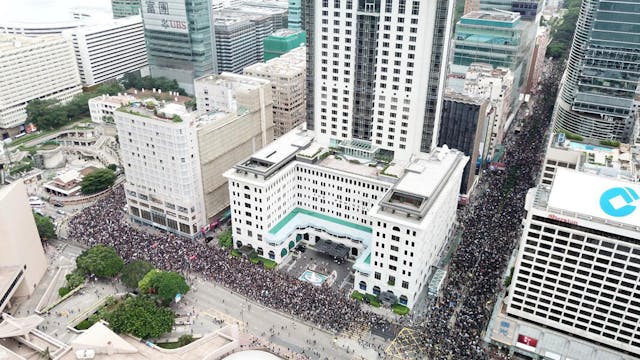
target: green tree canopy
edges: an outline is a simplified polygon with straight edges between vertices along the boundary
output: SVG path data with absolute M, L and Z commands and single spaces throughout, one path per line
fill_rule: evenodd
M 128 263 L 123 267 L 121 280 L 127 287 L 132 288 L 137 288 L 138 284 L 144 277 L 148 272 L 155 268 L 148 262 L 143 260 L 135 260 Z
M 137 73 L 128 73 L 123 76 L 122 81 L 123 86 L 127 89 L 131 88 L 142 89 L 160 89 L 164 92 L 172 91 L 177 92 L 181 95 L 186 95 L 186 91 L 178 85 L 177 80 L 171 80 L 165 77 L 154 77 L 148 76 L 142 77 Z
M 92 194 L 97 193 L 106 189 L 113 185 L 115 181 L 116 177 L 115 172 L 110 169 L 107 168 L 103 169 L 98 169 L 85 176 L 80 183 L 81 189 L 82 194 Z
M 129 297 L 116 307 L 117 308 L 105 315 L 105 319 L 109 322 L 110 327 L 117 333 L 127 333 L 144 339 L 151 338 L 157 338 L 170 331 L 174 323 L 175 315 L 170 309 L 158 307 L 155 302 L 151 297 L 144 295 L 134 297 Z
M 102 245 L 97 245 L 85 251 L 76 258 L 76 264 L 78 268 L 88 274 L 93 274 L 99 277 L 112 277 L 118 274 L 122 270 L 124 263 L 122 259 L 113 248 Z
M 56 100 L 42 100 L 36 99 L 29 102 L 26 107 L 27 117 L 28 120 L 36 125 L 39 129 L 43 130 L 54 129 L 65 125 L 68 121 L 66 106 L 58 104 Z
M 38 232 L 41 240 L 46 240 L 56 238 L 56 235 L 54 230 L 54 226 L 50 218 L 41 215 L 34 212 L 33 214 Z
M 152 270 L 147 273 L 139 283 L 139 288 L 142 293 L 147 293 L 156 294 L 163 304 L 167 305 L 172 302 L 177 294 L 186 294 L 190 289 L 183 276 L 175 272 L 168 272 L 157 270 Z
M 59 104 L 57 100 L 45 100 L 35 99 L 29 102 L 26 107 L 27 116 L 28 120 L 36 125 L 41 130 L 57 129 L 73 121 L 90 115 L 88 101 L 92 98 L 105 94 L 113 95 L 124 90 L 118 83 L 110 83 L 101 85 L 94 90 L 75 95 L 70 101 L 65 104 Z
M 551 22 L 551 32 L 552 40 L 550 44 L 548 45 L 546 55 L 555 58 L 562 58 L 567 54 L 567 50 L 570 48 L 573 38 L 582 0 L 565 0 L 563 5 L 567 8 L 561 19 Z

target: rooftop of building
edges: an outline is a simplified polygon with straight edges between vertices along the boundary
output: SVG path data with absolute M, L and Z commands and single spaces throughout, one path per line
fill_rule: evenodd
M 466 94 L 450 89 L 446 89 L 444 95 L 444 100 L 449 100 L 463 103 L 476 105 L 480 106 L 486 101 L 486 97 L 476 96 L 470 94 Z
M 122 106 L 115 111 L 127 113 L 134 115 L 165 122 L 181 123 L 190 120 L 196 113 L 188 110 L 183 103 L 177 102 L 173 102 L 159 101 L 152 98 L 144 100 L 136 100 Z
M 265 72 L 285 75 L 288 74 L 296 74 L 306 69 L 306 47 L 300 46 L 278 57 L 269 60 L 263 63 L 257 63 L 246 67 L 244 71 L 259 72 Z
M 372 211 L 373 215 L 386 218 L 393 218 L 397 221 L 412 223 L 421 223 L 425 218 L 449 181 L 456 171 L 461 171 L 468 159 L 464 154 L 457 150 L 449 149 L 446 145 L 441 148 L 434 149 L 431 153 L 421 153 L 414 157 L 409 165 L 404 168 L 404 173 Z
M 279 29 L 272 33 L 268 38 L 291 38 L 296 37 L 300 35 L 305 32 L 303 30 L 282 28 L 284 29 Z
M 622 144 L 615 142 L 610 142 L 603 144 L 590 143 L 579 140 L 577 137 L 569 135 L 574 140 L 570 140 L 565 133 L 553 134 L 550 145 L 552 149 L 574 153 L 579 156 L 578 169 L 583 172 L 635 182 L 640 182 L 640 147 L 627 144 Z M 548 157 L 553 156 L 553 153 L 548 153 Z
M 287 9 L 285 7 L 284 9 L 275 7 L 261 6 L 256 6 L 244 4 L 236 7 L 228 7 L 213 11 L 214 15 L 214 23 L 217 25 L 228 25 L 239 22 L 246 21 L 256 21 L 269 18 L 274 15 L 286 13 Z
M 389 183 L 391 190 L 381 202 L 381 212 L 404 213 L 406 217 L 414 216 L 420 220 L 429 209 L 433 201 L 457 168 L 468 160 L 460 151 L 449 149 L 446 145 L 427 154 L 423 153 L 415 155 L 409 164 L 397 164 L 391 159 L 381 159 L 376 148 L 368 142 L 360 140 L 350 140 L 330 148 L 325 148 L 314 142 L 314 133 L 301 128 L 297 128 L 276 140 L 247 159 L 235 166 L 235 173 L 260 176 L 266 179 L 293 160 L 340 171 Z
M 194 84 L 202 84 L 223 86 L 234 90 L 235 91 L 248 91 L 258 89 L 269 84 L 269 80 L 238 74 L 228 72 L 224 72 L 218 75 L 211 74 L 194 79 Z
M 477 21 L 484 23 L 494 24 L 500 26 L 512 26 L 516 24 L 520 19 L 520 14 L 516 12 L 502 11 L 487 11 L 479 10 L 470 12 L 463 16 L 460 21 L 464 23 Z
M 629 230 L 636 234 L 640 232 L 640 211 L 636 211 L 636 207 L 640 204 L 640 184 L 572 169 L 557 168 L 552 185 L 539 185 L 533 191 L 533 207 L 558 214 L 555 219 L 564 222 L 578 225 L 580 222 L 587 221 L 611 226 L 620 230 Z
M 65 34 L 68 33 L 84 34 L 88 34 L 97 33 L 110 30 L 115 29 L 119 27 L 128 26 L 134 24 L 142 24 L 142 18 L 139 14 L 134 16 L 132 16 L 114 19 L 110 19 L 107 21 L 102 21 L 94 23 L 88 22 L 87 23 L 72 29 L 65 30 L 61 33 Z
M 0 52 L 4 53 L 14 51 L 19 51 L 20 49 L 29 47 L 50 42 L 62 41 L 65 39 L 59 35 L 44 35 L 36 37 L 29 37 L 21 35 L 4 34 L 0 33 Z
M 122 93 L 119 93 L 115 95 L 103 95 L 91 99 L 88 101 L 98 101 L 112 104 L 118 106 L 132 102 L 140 101 L 144 102 L 148 100 L 150 101 L 167 102 L 171 102 L 184 105 L 188 101 L 193 99 L 189 97 L 180 95 L 176 92 L 164 92 L 159 89 L 137 89 L 131 88 Z

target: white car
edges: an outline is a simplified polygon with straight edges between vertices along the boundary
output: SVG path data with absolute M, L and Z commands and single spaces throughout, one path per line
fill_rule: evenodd
M 59 209 L 55 211 L 57 212 L 56 213 L 61 215 L 65 215 L 66 214 L 65 211 L 64 211 L 60 209 Z

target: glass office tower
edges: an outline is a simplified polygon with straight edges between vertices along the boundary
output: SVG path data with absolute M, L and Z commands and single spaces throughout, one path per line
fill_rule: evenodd
M 604 0 L 583 0 L 565 73 L 554 113 L 554 126 L 556 131 L 568 131 L 595 141 L 608 140 L 629 142 L 634 126 L 633 105 L 640 93 L 639 87 L 640 69 L 640 0 L 629 0 L 624 2 Z
M 153 77 L 163 76 L 177 81 L 188 93 L 193 94 L 193 79 L 203 75 L 217 72 L 214 32 L 211 4 L 211 0 L 167 0 L 163 1 L 143 0 L 142 9 L 150 71 Z
M 113 18 L 121 18 L 131 16 L 140 15 L 140 7 L 141 5 L 140 0 L 112 0 L 111 2 L 112 6 Z

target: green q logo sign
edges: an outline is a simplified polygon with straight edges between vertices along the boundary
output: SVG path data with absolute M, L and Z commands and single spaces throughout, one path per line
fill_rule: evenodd
M 630 215 L 636 210 L 636 206 L 631 203 L 638 201 L 640 197 L 638 195 L 633 189 L 626 187 L 624 188 L 618 187 L 616 188 L 611 188 L 603 193 L 600 198 L 600 208 L 608 215 L 614 217 L 624 217 Z M 616 199 L 620 197 L 625 204 L 617 207 L 612 204 L 612 200 Z

